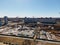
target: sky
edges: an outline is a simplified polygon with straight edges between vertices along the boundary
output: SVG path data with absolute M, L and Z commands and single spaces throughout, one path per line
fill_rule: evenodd
M 9 17 L 60 17 L 60 0 L 0 0 L 0 17 L 8 16 Z

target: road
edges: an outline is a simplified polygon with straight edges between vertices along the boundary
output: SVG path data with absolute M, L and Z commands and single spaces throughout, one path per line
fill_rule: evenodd
M 60 41 L 54 41 L 48 40 L 40 39 L 36 39 L 36 41 L 44 42 L 45 43 L 49 43 L 60 44 Z M 31 38 L 20 37 L 12 36 L 0 35 L 0 37 L 4 37 L 13 38 L 23 39 L 28 40 L 35 40 Z

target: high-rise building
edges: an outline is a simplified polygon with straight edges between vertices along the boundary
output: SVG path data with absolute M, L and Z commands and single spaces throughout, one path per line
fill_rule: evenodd
M 8 17 L 6 16 L 4 16 L 4 25 L 8 24 Z
M 2 25 L 1 19 L 0 18 L 0 28 Z

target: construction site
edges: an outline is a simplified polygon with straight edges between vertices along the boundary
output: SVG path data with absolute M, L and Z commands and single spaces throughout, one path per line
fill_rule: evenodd
M 51 18 L 46 18 L 47 19 L 43 18 L 43 22 L 42 19 L 39 19 L 40 21 L 37 21 L 35 20 L 36 18 L 29 18 L 28 21 L 26 21 L 27 18 L 25 19 L 25 18 L 22 18 L 22 19 L 21 18 L 7 18 L 6 16 L 5 18 L 3 19 L 2 17 L 1 20 L 3 20 L 3 21 L 1 21 L 2 23 L 0 27 L 0 45 L 60 45 L 60 19 L 58 20 L 57 19 L 53 19 L 53 20 Z M 52 23 L 53 21 L 57 23 Z M 41 20 L 42 22 L 40 22 Z M 4 19 L 5 19 L 5 20 Z M 34 20 L 35 20 L 35 21 Z M 46 21 L 45 21 L 46 20 Z M 49 20 L 49 21 L 48 20 Z M 51 21 L 50 20 L 51 20 Z M 55 21 L 54 20 L 55 20 Z M 57 21 L 56 21 L 57 20 Z

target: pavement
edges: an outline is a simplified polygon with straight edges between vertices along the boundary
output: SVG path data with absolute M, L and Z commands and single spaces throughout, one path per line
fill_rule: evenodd
M 4 43 L 0 42 L 0 45 L 8 45 L 6 44 L 2 44 Z

